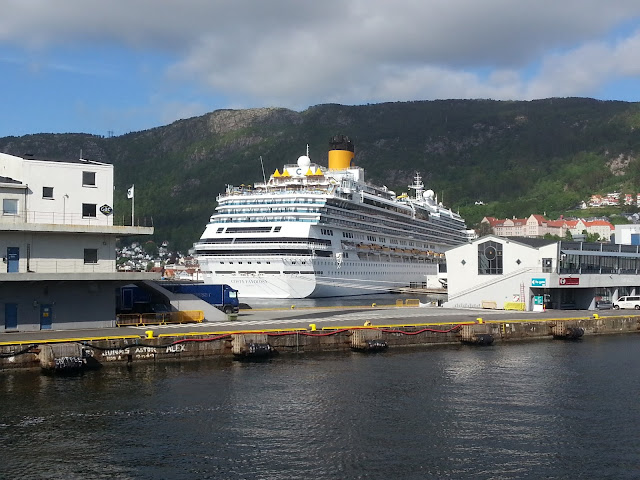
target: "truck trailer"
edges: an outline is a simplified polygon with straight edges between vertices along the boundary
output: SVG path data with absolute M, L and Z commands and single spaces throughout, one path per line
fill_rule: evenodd
M 227 314 L 234 313 L 238 313 L 239 309 L 238 291 L 225 284 L 210 284 L 188 283 L 173 283 L 157 282 L 160 286 L 176 294 L 191 294 L 198 297 L 221 310 Z

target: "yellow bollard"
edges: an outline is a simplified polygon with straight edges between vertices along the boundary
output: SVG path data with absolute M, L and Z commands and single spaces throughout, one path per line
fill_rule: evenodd
M 291 309 L 295 309 L 295 305 L 291 305 Z
M 599 319 L 599 314 L 593 314 L 593 318 L 595 319 Z
M 365 320 L 364 326 L 371 326 L 372 324 L 371 322 L 367 320 L 366 322 Z
M 375 307 L 377 306 L 376 303 L 371 303 L 373 304 L 370 306 Z
M 316 324 L 310 324 L 309 326 L 311 327 L 311 331 L 316 331 Z
M 149 330 L 145 331 L 145 332 L 147 336 L 146 338 L 154 338 L 153 335 L 153 330 Z
M 483 324 L 484 322 L 482 318 L 478 317 L 477 320 L 477 321 L 479 324 Z

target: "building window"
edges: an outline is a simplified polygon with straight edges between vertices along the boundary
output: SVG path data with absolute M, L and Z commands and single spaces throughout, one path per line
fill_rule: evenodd
M 3 214 L 6 215 L 17 215 L 18 213 L 18 200 L 16 199 L 3 199 Z
M 98 250 L 96 249 L 84 249 L 84 263 L 87 264 L 97 264 L 98 262 Z
M 485 242 L 478 245 L 478 275 L 503 275 L 503 257 L 502 244 L 491 241 Z
M 82 182 L 83 186 L 96 186 L 96 180 L 95 176 L 96 176 L 95 172 L 91 172 L 83 171 L 82 176 Z
M 45 198 L 53 199 L 53 187 L 43 187 L 42 197 Z
M 96 204 L 84 204 L 83 202 L 82 207 L 82 216 L 85 217 L 96 217 Z

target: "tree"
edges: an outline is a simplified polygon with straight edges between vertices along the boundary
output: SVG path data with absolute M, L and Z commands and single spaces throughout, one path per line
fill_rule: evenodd
M 600 240 L 600 235 L 597 233 L 589 233 L 585 230 L 583 230 L 583 234 L 587 235 L 586 236 L 585 241 L 588 242 L 599 242 Z
M 154 258 L 158 257 L 158 248 L 155 242 L 151 241 L 147 241 L 143 246 L 143 249 L 145 253 Z
M 479 222 L 481 223 L 477 224 L 475 230 L 478 236 L 480 237 L 494 233 L 493 232 L 493 230 L 491 226 L 488 222 Z

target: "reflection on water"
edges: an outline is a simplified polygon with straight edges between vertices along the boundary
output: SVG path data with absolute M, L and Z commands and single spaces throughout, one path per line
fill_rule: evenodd
M 233 362 L 229 360 L 135 365 L 132 369 L 110 368 L 69 377 L 53 377 L 25 372 L 0 374 L 0 446 L 3 456 L 1 471 L 8 478 L 65 478 L 152 479 L 161 478 L 356 479 L 486 478 L 619 479 L 640 477 L 640 450 L 637 446 L 640 412 L 636 396 L 640 388 L 640 337 L 629 335 L 585 339 L 576 343 L 541 341 L 486 347 L 452 346 L 417 349 L 393 349 L 381 354 L 283 355 L 262 363 Z

